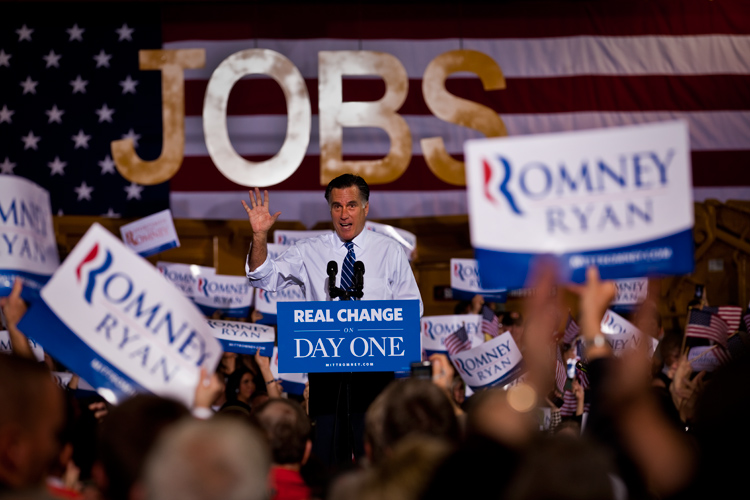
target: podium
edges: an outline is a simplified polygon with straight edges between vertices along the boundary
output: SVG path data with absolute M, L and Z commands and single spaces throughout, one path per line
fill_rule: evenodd
M 363 455 L 364 414 L 372 400 L 393 378 L 393 371 L 409 370 L 412 362 L 421 360 L 420 308 L 418 300 L 385 300 L 371 301 L 278 302 L 278 326 L 279 372 L 284 373 L 309 373 L 310 387 L 310 415 L 316 422 L 313 452 L 326 464 L 351 466 L 352 458 Z

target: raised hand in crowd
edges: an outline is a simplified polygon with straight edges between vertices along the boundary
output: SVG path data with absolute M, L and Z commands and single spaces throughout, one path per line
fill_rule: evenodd
M 253 309 L 250 316 L 250 322 L 252 323 L 256 323 L 259 321 L 263 318 L 263 314 L 258 311 L 257 309 Z
M 441 353 L 434 353 L 428 358 L 431 363 L 432 375 L 432 382 L 441 389 L 447 396 L 454 408 L 456 415 L 462 415 L 463 411 L 458 405 L 453 395 L 453 390 L 455 371 L 447 356 Z
M 273 374 L 270 367 L 270 358 L 260 354 L 260 349 L 257 349 L 254 358 L 259 368 L 267 389 L 268 395 L 271 398 L 277 398 L 281 397 L 282 391 L 280 382 L 274 378 Z
M 26 336 L 16 327 L 27 310 L 27 306 L 25 302 L 21 297 L 21 293 L 23 288 L 23 282 L 20 278 L 16 278 L 13 285 L 11 292 L 7 297 L 0 298 L 0 306 L 2 309 L 14 354 L 20 357 L 35 360 L 34 354 Z
M 703 380 L 706 374 L 703 370 L 690 380 L 693 370 L 691 364 L 686 355 L 683 355 L 678 361 L 672 382 L 669 389 L 672 400 L 679 413 L 681 420 L 686 423 L 690 421 L 694 414 L 697 400 L 704 386 Z
M 576 416 L 580 416 L 584 413 L 585 395 L 584 389 L 578 381 L 574 379 L 572 383 L 572 391 L 576 399 Z
M 481 295 L 475 295 L 471 301 L 469 312 L 471 314 L 480 314 L 482 310 L 482 307 L 485 303 L 484 297 Z
M 213 404 L 224 391 L 224 384 L 217 374 L 209 374 L 206 369 L 202 366 L 200 373 L 199 381 L 196 387 L 193 406 L 194 410 L 200 408 L 211 410 L 210 409 Z M 200 417 L 200 414 L 195 415 Z
M 95 419 L 100 422 L 109 414 L 109 407 L 107 403 L 102 401 L 98 401 L 100 402 L 95 402 L 88 405 L 88 409 L 93 413 Z

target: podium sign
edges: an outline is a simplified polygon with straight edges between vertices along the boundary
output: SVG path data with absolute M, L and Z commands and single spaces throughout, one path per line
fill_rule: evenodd
M 409 370 L 411 363 L 421 361 L 419 300 L 386 300 L 382 301 L 331 301 L 309 302 L 278 302 L 278 324 L 279 372 L 286 373 L 395 371 Z

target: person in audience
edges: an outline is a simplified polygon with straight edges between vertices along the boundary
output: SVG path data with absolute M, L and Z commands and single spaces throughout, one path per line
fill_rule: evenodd
M 64 423 L 64 403 L 61 390 L 53 380 L 49 371 L 45 365 L 31 360 L 12 355 L 0 355 L 0 494 L 14 490 L 42 489 L 51 466 L 60 452 L 58 433 L 62 430 Z
M 255 393 L 261 391 L 265 392 L 265 382 L 243 364 L 234 370 L 227 380 L 225 393 L 226 395 L 226 402 L 224 406 L 237 406 L 243 408 L 251 413 L 251 401 Z
M 310 438 L 311 428 L 308 416 L 297 402 L 284 399 L 271 399 L 258 408 L 255 414 L 260 427 L 265 433 L 269 441 L 272 460 L 271 476 L 272 490 L 272 500 L 308 500 L 311 496 L 311 490 L 305 483 L 300 473 L 301 468 L 309 459 L 312 447 L 312 443 Z
M 614 476 L 614 468 L 608 455 L 589 441 L 558 433 L 554 437 L 541 436 L 528 446 L 508 489 L 507 500 L 537 500 L 553 498 L 559 500 L 625 500 L 623 483 Z
M 266 500 L 269 496 L 269 475 L 271 459 L 267 445 L 261 434 L 250 426 L 235 419 L 218 417 L 210 420 L 185 420 L 177 424 L 163 434 L 146 461 L 144 479 L 145 497 L 151 500 Z
M 383 461 L 376 466 L 366 471 L 362 480 L 361 488 L 355 497 L 361 500 L 417 500 L 421 498 L 436 468 L 448 455 L 453 448 L 445 440 L 420 434 L 411 435 L 398 442 L 390 452 L 387 460 Z
M 104 498 L 108 500 L 130 500 L 134 494 L 140 494 L 144 461 L 158 438 L 168 427 L 182 419 L 190 416 L 188 409 L 178 402 L 151 395 L 137 395 L 116 406 L 105 416 L 100 424 L 97 457 L 93 470 L 94 478 Z

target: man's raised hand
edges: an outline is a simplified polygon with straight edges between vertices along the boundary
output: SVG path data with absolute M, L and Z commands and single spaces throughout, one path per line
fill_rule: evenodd
M 249 191 L 250 206 L 242 199 L 242 204 L 246 211 L 252 228 L 254 233 L 267 233 L 279 217 L 282 212 L 277 212 L 272 216 L 269 211 L 269 196 L 267 190 L 264 190 L 262 197 L 259 188 L 255 188 L 255 192 Z

